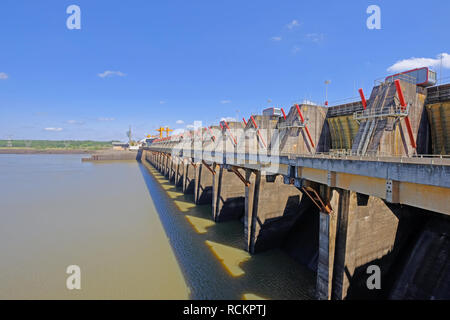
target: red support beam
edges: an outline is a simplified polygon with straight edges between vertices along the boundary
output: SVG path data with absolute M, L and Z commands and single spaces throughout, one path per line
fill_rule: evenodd
M 214 142 L 215 140 L 215 136 L 214 136 L 212 131 L 210 126 L 209 128 L 208 126 L 208 129 L 211 135 L 211 138 Z
M 310 134 L 308 127 L 305 124 L 305 130 L 307 134 L 309 140 L 313 148 L 315 148 L 315 145 Z M 301 112 L 300 108 L 298 104 L 296 104 L 296 108 L 300 117 L 300 118 L 303 124 L 305 122 L 304 118 Z
M 400 103 L 402 107 L 402 109 L 403 111 L 406 107 L 407 106 L 405 101 L 403 93 L 401 87 L 400 81 L 397 79 L 396 81 L 395 79 L 395 84 L 397 92 L 399 97 Z
M 257 132 L 260 139 L 264 147 L 267 148 L 267 146 L 258 128 Z
M 412 130 L 411 123 L 410 125 L 410 120 L 408 116 L 406 116 L 405 119 L 405 121 L 409 137 L 411 144 L 411 145 L 415 150 L 417 147 Z
M 359 92 L 361 99 L 364 110 L 365 109 L 367 108 L 367 102 L 365 98 L 364 93 L 362 87 L 361 89 L 360 87 Z
M 299 115 L 302 123 L 304 123 L 304 118 L 301 112 L 300 108 L 298 104 L 296 104 L 296 108 Z
M 245 118 L 243 118 L 243 121 L 246 127 L 247 124 L 247 120 L 246 122 Z
M 286 116 L 285 112 L 283 108 L 281 108 L 282 113 L 285 120 L 287 119 Z
M 266 148 L 267 148 L 266 144 L 260 132 L 260 130 L 259 130 L 255 120 L 253 116 L 250 117 L 250 118 L 255 128 L 256 130 L 257 128 L 257 134 L 260 140 L 264 146 Z
M 411 124 L 410 121 L 409 116 L 405 116 L 405 122 L 407 129 L 407 130 L 411 145 L 415 150 L 417 147 L 414 137 Z M 402 109 L 403 111 L 405 110 L 407 106 L 401 87 L 400 81 L 398 79 L 394 81 Z
M 251 183 L 245 179 L 242 175 L 238 170 L 238 168 L 234 167 L 233 168 L 232 166 L 231 171 L 235 173 L 238 177 L 244 184 L 244 185 L 248 187 Z
M 224 121 L 224 123 L 229 132 L 232 139 L 235 145 L 237 145 L 237 142 L 230 129 L 226 121 Z
M 250 117 L 250 118 L 252 122 L 256 129 L 258 129 L 258 127 L 253 116 Z

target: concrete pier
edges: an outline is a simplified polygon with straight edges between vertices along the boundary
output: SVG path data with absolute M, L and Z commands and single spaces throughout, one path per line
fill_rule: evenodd
M 236 173 L 228 169 L 223 165 L 217 166 L 216 173 L 213 177 L 213 188 L 212 190 L 213 194 L 212 201 L 212 214 L 214 221 L 218 222 L 241 219 L 245 213 L 245 184 Z M 235 169 L 241 176 L 245 176 L 245 171 L 236 167 Z
M 248 251 L 252 253 L 259 252 L 280 246 L 282 241 L 288 230 L 292 227 L 301 205 L 302 194 L 298 189 L 293 186 L 284 184 L 283 177 L 279 175 L 275 176 L 267 175 L 258 171 L 253 171 L 247 170 L 246 174 L 246 178 L 249 182 L 245 189 L 245 235 Z
M 176 164 L 176 167 L 174 181 L 175 186 L 178 187 L 183 188 L 184 176 L 184 168 L 185 162 L 186 160 L 179 158 Z
M 194 190 L 194 200 L 196 204 L 212 204 L 213 184 L 213 171 L 215 175 L 215 171 L 211 168 L 212 164 L 210 165 L 205 162 L 204 163 L 200 163 L 195 167 Z
M 184 163 L 183 168 L 183 173 L 184 171 L 183 178 L 183 187 L 182 189 L 185 194 L 194 194 L 195 190 L 195 182 L 196 168 L 198 164 L 192 162 L 192 160 L 189 160 Z
M 338 217 L 339 208 L 346 204 L 342 202 L 344 200 L 342 196 L 346 194 L 344 190 L 332 190 L 324 186 L 323 191 L 327 194 L 323 197 L 330 203 L 329 208 L 332 210 L 319 210 L 319 237 L 316 288 L 316 295 L 319 300 L 329 300 L 332 298 L 333 280 L 335 264 L 336 240 L 337 235 Z
M 333 298 L 338 299 L 343 299 L 351 295 L 355 296 L 359 295 L 367 297 L 377 293 L 368 290 L 366 284 L 366 271 L 368 266 L 375 265 L 381 269 L 381 282 L 387 285 L 389 281 L 388 276 L 392 267 L 395 263 L 399 253 L 403 250 L 406 242 L 414 231 L 420 221 L 420 216 L 410 209 L 396 205 L 389 205 L 377 198 L 360 195 L 354 192 L 341 191 L 339 195 L 339 204 L 337 208 L 337 214 L 339 223 L 336 236 L 336 248 L 334 265 Z
M 138 152 L 132 151 L 107 151 L 103 152 L 100 152 L 92 154 L 89 158 L 82 158 L 83 163 L 84 162 L 97 161 L 112 161 L 131 160 L 135 160 L 138 158 L 139 154 Z

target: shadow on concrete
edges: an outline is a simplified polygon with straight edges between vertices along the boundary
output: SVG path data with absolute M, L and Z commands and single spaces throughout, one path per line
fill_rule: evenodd
M 429 216 L 419 209 L 406 206 L 397 205 L 386 203 L 386 206 L 390 209 L 390 213 L 396 216 L 398 220 L 397 230 L 392 250 L 383 256 L 359 266 L 355 269 L 353 275 L 345 266 L 344 275 L 349 280 L 349 285 L 346 299 L 390 299 L 396 280 L 402 277 L 402 274 L 410 272 L 406 266 L 414 250 L 414 247 L 422 235 L 423 226 L 428 221 Z M 371 274 L 367 272 L 368 266 L 375 265 L 379 267 L 381 272 L 381 290 L 374 289 L 368 290 L 367 281 Z M 409 299 L 407 294 L 400 299 Z
M 448 217 L 436 216 L 430 218 L 414 243 L 410 253 L 398 273 L 397 278 L 390 295 L 390 299 L 439 299 L 450 300 L 450 220 Z
M 282 216 L 267 219 L 262 223 L 259 219 L 258 221 L 260 228 L 261 228 L 255 243 L 255 252 L 261 252 L 269 249 L 281 247 L 286 240 L 290 232 L 297 223 L 301 219 L 303 215 L 311 209 L 312 203 L 310 199 L 306 196 L 294 195 L 293 196 L 289 196 L 284 206 L 284 211 Z M 315 227 L 318 236 L 319 227 L 318 223 Z M 296 232 L 305 230 L 298 230 L 301 228 L 297 228 Z M 318 241 L 317 246 L 316 250 L 318 250 Z M 296 188 L 293 185 L 292 188 Z
M 210 204 L 212 201 L 212 195 L 213 189 L 212 191 L 212 186 L 203 187 L 199 185 L 198 187 L 200 196 L 199 197 L 197 201 L 200 205 L 206 204 Z
M 282 244 L 282 249 L 286 251 L 290 256 L 303 265 L 316 272 L 317 268 L 319 248 L 319 212 L 318 208 L 314 206 L 312 202 L 308 197 L 304 196 L 302 200 L 301 208 L 294 222 L 293 226 L 289 231 Z

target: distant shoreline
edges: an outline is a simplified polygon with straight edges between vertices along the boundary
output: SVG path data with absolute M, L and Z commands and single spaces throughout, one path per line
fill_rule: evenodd
M 99 150 L 77 149 L 44 149 L 22 148 L 0 148 L 0 154 L 93 154 L 104 151 L 106 150 Z

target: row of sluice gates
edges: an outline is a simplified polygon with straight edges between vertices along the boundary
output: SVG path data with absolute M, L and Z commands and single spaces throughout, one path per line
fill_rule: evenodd
M 219 124 L 163 139 L 155 140 L 153 144 L 170 148 L 198 140 L 202 141 L 204 150 L 214 151 L 275 152 L 294 155 L 311 154 L 327 152 L 341 154 L 369 156 L 373 155 L 380 156 L 445 155 L 450 155 L 450 84 L 426 88 L 421 87 L 406 81 L 399 80 L 405 106 L 401 105 L 399 94 L 394 82 L 381 83 L 373 89 L 371 97 L 364 103 L 360 101 L 331 107 L 303 104 L 292 106 L 287 114 L 253 115 L 247 120 L 240 122 L 229 122 L 223 121 Z M 229 137 L 224 146 L 214 143 L 214 132 L 220 132 Z M 249 131 L 254 132 L 254 139 L 250 139 Z
M 196 160 L 193 152 L 178 158 L 179 146 L 188 149 L 199 143 L 205 151 L 256 153 L 263 149 L 271 153 L 275 150 L 283 155 L 308 155 L 324 152 L 349 155 L 380 156 L 448 155 L 450 150 L 449 140 L 450 110 L 450 84 L 425 88 L 401 79 L 397 81 L 387 81 L 376 85 L 367 101 L 362 94 L 362 101 L 330 107 L 301 104 L 292 106 L 288 113 L 255 115 L 242 122 L 223 122 L 219 125 L 156 141 L 143 152 L 143 159 L 152 164 L 185 193 L 193 193 L 196 204 L 210 204 L 212 208 L 212 219 L 218 223 L 236 219 L 242 221 L 244 248 L 253 254 L 274 248 L 281 248 L 297 261 L 316 273 L 316 294 L 318 299 L 450 299 L 450 222 L 447 215 L 400 204 L 390 203 L 382 199 L 352 191 L 328 187 L 319 183 L 309 183 L 310 190 L 317 190 L 317 201 L 305 190 L 286 183 L 283 176 L 268 175 L 263 172 L 242 167 Z M 373 265 L 381 272 L 380 288 L 368 285 L 369 270 L 374 270 Z M 316 206 L 321 196 L 329 199 L 334 214 L 328 214 Z M 223 133 L 223 143 L 214 143 L 214 129 Z M 276 145 L 272 136 L 278 136 Z

